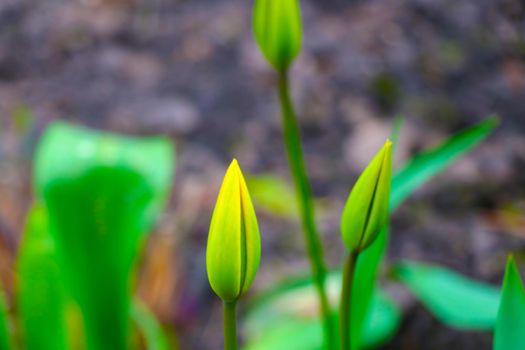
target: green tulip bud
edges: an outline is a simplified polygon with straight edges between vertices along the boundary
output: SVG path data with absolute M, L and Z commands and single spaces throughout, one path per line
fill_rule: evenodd
M 265 57 L 279 72 L 285 71 L 299 53 L 301 47 L 302 35 L 302 29 L 299 0 L 255 0 L 253 16 L 253 27 L 256 40 Z
M 346 246 L 350 252 L 361 252 L 373 243 L 388 219 L 389 211 L 389 200 L 392 166 L 392 142 L 388 139 L 382 148 L 363 172 L 356 183 L 350 194 L 342 214 L 341 224 L 342 238 Z
M 257 219 L 245 181 L 237 161 L 234 158 L 225 174 L 212 217 L 209 232 L 206 255 L 206 262 L 209 282 L 213 290 L 222 300 L 229 302 L 237 300 L 250 286 L 256 274 L 259 265 L 261 252 L 260 238 Z

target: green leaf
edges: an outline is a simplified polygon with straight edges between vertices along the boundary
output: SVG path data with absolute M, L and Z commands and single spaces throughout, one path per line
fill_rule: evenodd
M 129 349 L 129 311 L 131 296 L 131 280 L 134 263 L 148 231 L 164 205 L 172 179 L 173 163 L 173 150 L 169 141 L 162 138 L 141 139 L 98 132 L 61 123 L 56 123 L 49 127 L 42 139 L 36 155 L 35 170 L 35 193 L 45 206 L 48 214 L 50 232 L 55 243 L 57 259 L 67 292 L 77 302 L 83 318 L 88 350 L 110 349 L 115 350 Z
M 298 215 L 297 204 L 297 200 L 291 186 L 282 179 L 272 174 L 262 174 L 247 178 L 247 183 L 254 205 L 259 208 L 270 214 L 286 218 L 296 218 Z
M 509 256 L 507 263 L 500 302 L 495 329 L 494 340 L 494 350 L 519 350 L 523 349 L 525 342 L 525 292 L 519 272 L 512 256 Z
M 55 244 L 48 231 L 47 213 L 42 205 L 35 203 L 28 215 L 25 229 L 19 252 L 17 264 L 17 303 L 20 316 L 20 325 L 24 348 L 33 350 L 56 350 L 67 349 L 67 334 L 65 320 L 65 298 L 62 281 L 55 254 Z
M 358 257 L 355 273 L 352 291 L 352 307 L 351 322 L 350 326 L 352 327 L 351 334 L 354 335 L 351 340 L 351 345 L 352 349 L 358 349 L 361 342 L 361 337 L 374 292 L 376 289 L 376 281 L 379 267 L 387 246 L 389 237 L 388 228 L 384 228 L 380 233 L 374 243 L 361 253 Z
M 11 334 L 10 325 L 7 306 L 5 295 L 3 291 L 4 290 L 0 290 L 0 350 L 10 350 L 12 347 Z
M 404 262 L 395 266 L 395 274 L 441 322 L 455 328 L 471 330 L 489 330 L 494 328 L 500 295 L 498 288 L 471 279 L 444 268 L 436 266 L 413 262 Z
M 476 125 L 458 133 L 436 147 L 417 155 L 413 158 L 399 171 L 396 174 L 392 180 L 391 209 L 394 209 L 420 186 L 434 176 L 451 164 L 461 156 L 487 137 L 496 126 L 499 123 L 495 117 L 491 117 Z
M 131 309 L 131 314 L 132 318 L 138 326 L 146 341 L 146 348 L 149 350 L 169 350 L 170 348 L 169 342 L 167 337 L 164 333 L 162 326 L 151 311 L 139 300 L 135 299 L 132 304 Z
M 245 349 L 249 350 L 268 349 L 276 350 L 287 349 L 315 350 L 322 349 L 323 345 L 322 325 L 318 317 L 316 305 L 317 296 L 314 288 L 309 279 L 299 279 L 290 281 L 278 287 L 278 294 L 273 291 L 257 299 L 243 321 L 248 340 Z M 370 312 L 366 317 L 363 337 L 362 338 L 363 346 L 371 347 L 385 342 L 394 334 L 400 324 L 400 313 L 394 302 L 382 292 L 378 291 L 373 297 Z M 337 298 L 340 287 L 340 274 L 334 273 L 329 276 L 328 283 L 330 294 Z
M 302 27 L 299 0 L 255 0 L 253 15 L 253 27 L 255 38 L 260 48 L 264 55 L 277 71 L 282 72 L 286 70 L 298 54 L 301 48 L 302 34 Z

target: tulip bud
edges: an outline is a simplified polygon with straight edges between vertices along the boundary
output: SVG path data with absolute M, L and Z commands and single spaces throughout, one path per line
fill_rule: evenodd
M 302 38 L 302 29 L 299 0 L 255 0 L 253 16 L 253 27 L 256 40 L 265 57 L 279 72 L 285 71 L 295 58 L 300 51 Z
M 341 222 L 342 239 L 347 247 L 351 252 L 360 252 L 373 243 L 388 219 L 389 211 L 389 200 L 392 165 L 392 142 L 388 139 L 385 144 L 360 176 L 350 194 L 343 212 Z
M 256 274 L 260 259 L 261 250 L 258 224 L 250 196 L 240 168 L 236 160 L 234 158 L 225 174 L 212 217 L 209 232 L 206 255 L 206 262 L 209 282 L 215 293 L 223 300 L 229 302 L 237 300 L 250 286 Z

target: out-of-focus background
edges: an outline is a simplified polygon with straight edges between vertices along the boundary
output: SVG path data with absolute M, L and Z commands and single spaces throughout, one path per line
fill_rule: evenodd
M 204 255 L 209 218 L 224 171 L 232 157 L 237 157 L 246 174 L 274 173 L 288 180 L 287 165 L 280 139 L 280 123 L 274 87 L 275 77 L 253 42 L 250 24 L 251 0 L 0 0 L 0 272 L 4 286 L 12 293 L 16 250 L 31 197 L 31 159 L 42 130 L 51 120 L 60 119 L 101 129 L 136 135 L 169 135 L 177 145 L 177 172 L 170 204 L 149 241 L 140 266 L 139 292 L 160 318 L 177 329 L 182 349 L 219 349 L 221 337 L 221 305 L 208 286 Z M 500 284 L 506 251 L 513 250 L 521 263 L 525 242 L 525 4 L 519 0 L 415 0 L 399 1 L 303 0 L 304 48 L 292 71 L 292 85 L 303 133 L 306 158 L 315 194 L 322 200 L 319 221 L 330 267 L 339 266 L 344 252 L 339 237 L 339 215 L 347 195 L 358 174 L 389 135 L 394 116 L 401 115 L 405 118 L 396 157 L 398 165 L 417 151 L 433 145 L 458 130 L 495 113 L 500 116 L 501 126 L 486 142 L 418 192 L 393 217 L 389 261 L 408 258 L 443 264 L 473 277 Z M 263 258 L 253 293 L 290 275 L 309 271 L 298 222 L 260 211 L 259 218 L 263 243 Z M 399 334 L 385 349 L 491 349 L 491 337 L 487 334 L 460 333 L 438 323 L 402 289 L 397 296 L 405 302 L 405 317 Z

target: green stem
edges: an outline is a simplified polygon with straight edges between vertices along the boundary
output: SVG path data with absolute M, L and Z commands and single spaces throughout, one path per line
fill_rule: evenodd
M 343 281 L 340 306 L 340 328 L 341 350 L 351 350 L 351 310 L 351 303 L 353 283 L 358 256 L 358 252 L 351 252 L 346 259 L 343 268 Z
M 236 313 L 236 301 L 229 302 L 223 301 L 224 311 L 224 350 L 237 350 L 237 346 Z
M 322 245 L 315 224 L 315 217 L 312 193 L 304 162 L 299 128 L 292 102 L 290 97 L 287 73 L 288 72 L 284 71 L 279 73 L 279 82 L 278 86 L 282 117 L 284 142 L 299 204 L 299 208 L 303 229 L 305 235 L 309 260 L 311 267 L 313 279 L 318 293 L 320 308 L 323 324 L 325 348 L 330 350 L 335 348 L 335 341 L 334 336 L 335 329 L 325 287 L 326 273 L 326 268 L 324 262 Z

